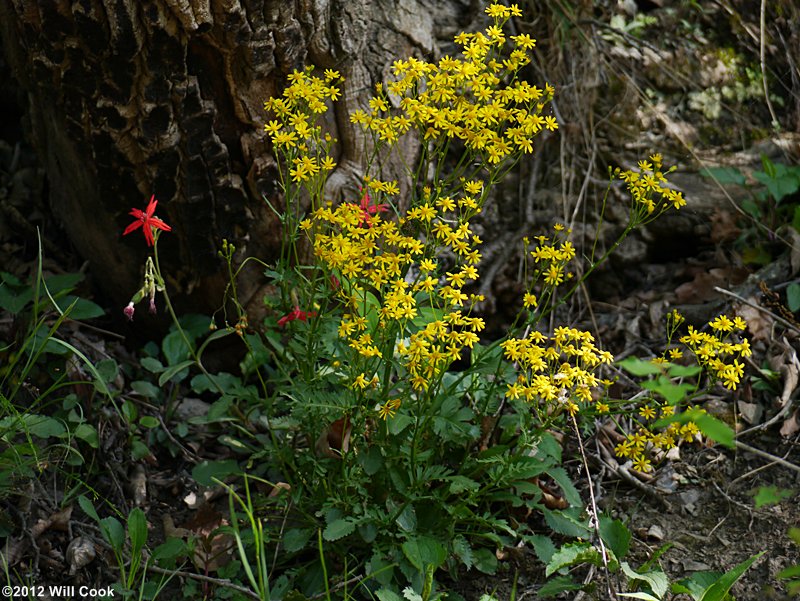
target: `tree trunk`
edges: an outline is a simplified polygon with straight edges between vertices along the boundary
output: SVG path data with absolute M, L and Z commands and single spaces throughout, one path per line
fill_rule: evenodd
M 157 214 L 174 228 L 159 245 L 170 288 L 182 292 L 199 311 L 218 307 L 225 282 L 217 252 L 223 237 L 235 243 L 241 254 L 257 256 L 268 261 L 277 255 L 280 228 L 261 196 L 279 203 L 275 162 L 263 131 L 265 99 L 280 92 L 287 74 L 308 64 L 339 70 L 345 78 L 343 97 L 326 125 L 339 140 L 338 172 L 331 177 L 334 189 L 352 187 L 363 150 L 349 123 L 348 111 L 366 104 L 375 82 L 383 80 L 394 58 L 416 55 L 430 56 L 435 50 L 435 31 L 449 39 L 480 10 L 465 0 L 0 0 L 0 29 L 6 57 L 28 99 L 29 134 L 48 175 L 51 206 L 81 255 L 90 261 L 92 275 L 113 301 L 123 304 L 139 288 L 145 247 L 141 239 L 121 238 L 131 207 L 142 208 L 153 193 L 160 201 Z

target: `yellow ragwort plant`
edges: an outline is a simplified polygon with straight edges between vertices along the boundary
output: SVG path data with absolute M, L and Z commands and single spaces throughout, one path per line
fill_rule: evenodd
M 310 238 L 316 256 L 338 287 L 336 292 L 345 307 L 337 331 L 354 354 L 349 360 L 351 388 L 362 395 L 381 387 L 379 414 L 385 419 L 398 409 L 398 400 L 389 399 L 389 365 L 399 360 L 414 391 L 425 391 L 437 383 L 450 364 L 477 343 L 485 322 L 471 313 L 481 297 L 463 291 L 477 280 L 481 241 L 471 228 L 470 220 L 481 211 L 489 189 L 523 153 L 533 152 L 532 140 L 544 129 L 558 129 L 554 117 L 541 114 L 555 92 L 553 86 L 535 87 L 517 77 L 519 69 L 530 62 L 529 53 L 536 41 L 524 34 L 509 37 L 514 48 L 505 56 L 509 41 L 501 29 L 509 17 L 522 14 L 517 6 L 490 5 L 485 12 L 495 21 L 485 32 L 458 34 L 456 41 L 463 49 L 459 57 L 444 56 L 435 64 L 412 58 L 393 64 L 394 81 L 378 85 L 368 111 L 356 110 L 350 118 L 374 142 L 360 202 L 343 203 L 336 207 L 323 200 L 322 189 L 328 173 L 336 165 L 329 157 L 333 142 L 314 121 L 339 96 L 337 72 L 326 71 L 323 79 L 312 75 L 312 70 L 295 72 L 281 98 L 272 99 L 264 106 L 276 116 L 265 127 L 290 176 L 282 184 L 286 190 L 304 188 L 311 198 L 312 212 L 299 226 Z M 423 142 L 419 168 L 407 170 L 413 182 L 411 205 L 404 216 L 389 215 L 392 198 L 399 193 L 398 183 L 369 176 L 373 157 L 394 149 L 401 136 L 414 132 Z M 457 140 L 463 150 L 461 160 L 444 175 L 444 158 Z M 432 166 L 435 175 L 431 187 L 420 183 Z M 296 193 L 287 194 L 287 202 L 296 205 Z
M 741 335 L 747 328 L 745 320 L 737 316 L 732 319 L 723 313 L 708 323 L 711 333 L 701 332 L 689 324 L 687 333 L 678 339 L 685 349 L 691 352 L 699 367 L 706 371 L 712 382 L 719 382 L 729 390 L 735 391 L 744 373 L 744 365 L 739 359 L 750 356 L 751 351 L 748 340 Z M 628 435 L 626 440 L 616 446 L 615 451 L 618 456 L 631 459 L 636 469 L 646 472 L 652 469 L 650 457 L 660 455 L 677 445 L 678 441 L 693 442 L 700 433 L 699 427 L 692 421 L 683 424 L 671 423 L 662 431 L 653 428 L 652 423 L 659 419 L 674 416 L 676 405 L 665 402 L 655 407 L 650 404 L 642 404 L 638 409 L 638 414 L 642 421 L 638 430 Z M 668 366 L 673 362 L 684 358 L 684 351 L 679 347 L 672 347 L 650 362 L 656 365 Z M 667 314 L 667 331 L 668 347 L 685 319 L 676 309 Z M 705 412 L 701 408 L 691 407 L 696 411 Z M 700 386 L 699 379 L 696 388 Z
M 481 297 L 464 291 L 479 278 L 480 240 L 469 223 L 481 211 L 490 189 L 522 155 L 533 151 L 533 139 L 545 129 L 557 130 L 556 118 L 543 114 L 555 91 L 552 85 L 536 86 L 518 77 L 520 69 L 528 63 L 536 41 L 524 33 L 507 38 L 502 29 L 508 18 L 522 13 L 516 5 L 492 4 L 485 10 L 494 22 L 483 32 L 458 34 L 455 39 L 462 49 L 459 57 L 443 56 L 436 64 L 412 58 L 392 64 L 393 81 L 378 85 L 367 110 L 355 110 L 350 118 L 372 142 L 360 200 L 334 205 L 324 200 L 323 187 L 335 163 L 330 157 L 335 141 L 317 125 L 317 118 L 340 96 L 338 72 L 326 70 L 323 77 L 314 76 L 311 68 L 293 73 L 283 95 L 264 104 L 275 116 L 265 127 L 279 156 L 288 169 L 288 179 L 282 182 L 289 206 L 299 207 L 299 190 L 305 190 L 311 201 L 311 213 L 300 223 L 344 308 L 337 331 L 352 355 L 343 362 L 350 373 L 346 377 L 358 403 L 375 397 L 376 411 L 383 420 L 395 415 L 401 405 L 402 385 L 392 381 L 393 373 L 406 378 L 418 396 L 435 389 L 450 365 L 477 342 L 486 324 L 472 313 Z M 574 276 L 566 268 L 576 255 L 567 230 L 557 224 L 554 235 L 524 240 L 527 285 L 522 304 L 528 312 L 528 332 L 521 338 L 510 337 L 502 343 L 506 358 L 519 368 L 518 379 L 507 387 L 506 398 L 528 400 L 538 418 L 548 420 L 566 411 L 573 415 L 592 401 L 591 390 L 601 384 L 594 372 L 614 358 L 595 346 L 591 334 L 560 326 L 550 337 L 535 330 L 542 298 L 553 303 L 559 286 Z M 686 203 L 681 194 L 669 187 L 660 154 L 638 163 L 638 170 L 614 170 L 614 176 L 625 182 L 632 199 L 629 230 Z M 401 137 L 412 133 L 423 142 L 417 168 L 406 168 L 412 181 L 410 206 L 404 215 L 395 215 L 400 185 L 369 174 L 377 156 L 395 150 Z M 461 149 L 460 158 L 453 162 L 448 152 Z

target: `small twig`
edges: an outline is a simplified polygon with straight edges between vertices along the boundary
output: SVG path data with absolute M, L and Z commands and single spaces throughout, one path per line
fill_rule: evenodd
M 760 35 L 759 46 L 760 62 L 764 95 L 765 100 L 772 120 L 773 129 L 777 130 L 780 126 L 779 122 L 769 97 L 765 60 L 766 36 L 766 0 L 761 0 L 760 13 Z
M 608 554 L 600 533 L 599 524 L 599 515 L 595 497 L 591 473 L 585 451 L 583 443 L 575 416 L 570 414 L 573 427 L 578 442 L 578 446 L 580 451 L 584 469 L 587 477 L 587 481 L 591 505 L 591 523 L 595 530 L 600 547 L 605 571 L 607 591 L 609 600 L 615 597 L 612 591 L 611 576 L 608 564 Z
M 145 568 L 149 571 L 165 575 L 172 576 L 184 577 L 204 582 L 210 583 L 239 592 L 249 597 L 260 601 L 261 597 L 253 591 L 249 589 L 233 583 L 229 580 L 178 570 L 169 570 L 155 566 L 149 565 Z
M 753 469 L 739 476 L 730 482 L 729 487 L 730 489 L 737 483 L 755 475 L 760 472 L 778 464 L 773 461 Z
M 743 450 L 760 456 L 789 469 L 800 472 L 800 466 L 787 461 L 784 459 L 761 450 L 741 442 L 739 440 L 735 440 L 736 447 Z
M 308 597 L 309 600 L 313 600 L 318 599 L 325 597 L 330 593 L 334 592 L 351 584 L 354 584 L 363 580 L 365 578 L 361 576 L 356 576 L 345 581 L 341 582 L 334 586 L 330 587 L 329 592 L 322 592 Z
M 163 431 L 169 440 L 179 448 L 186 459 L 199 463 L 203 459 L 179 442 L 171 433 L 167 427 L 161 415 L 156 415 L 159 421 Z

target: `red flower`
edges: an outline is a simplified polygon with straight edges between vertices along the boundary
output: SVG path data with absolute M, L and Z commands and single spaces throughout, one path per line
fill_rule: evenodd
M 301 310 L 299 306 L 295 306 L 293 310 L 289 313 L 278 320 L 278 326 L 284 327 L 288 322 L 297 320 L 306 321 L 309 317 L 313 317 L 318 314 L 314 311 L 307 312 Z
M 141 226 L 148 246 L 154 246 L 154 241 L 153 228 L 160 229 L 164 231 L 171 231 L 171 227 L 159 218 L 153 216 L 158 202 L 153 195 L 150 200 L 145 211 L 140 210 L 135 208 L 131 210 L 129 214 L 137 219 L 124 230 L 123 235 L 127 235 Z
M 388 205 L 384 203 L 376 204 L 370 204 L 371 199 L 368 192 L 364 192 L 359 206 L 361 213 L 361 225 L 365 223 L 369 224 L 369 217 L 381 212 L 388 212 Z

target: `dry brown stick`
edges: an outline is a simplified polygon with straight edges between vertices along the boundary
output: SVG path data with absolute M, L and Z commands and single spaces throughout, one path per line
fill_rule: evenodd
M 734 440 L 736 447 L 745 451 L 758 455 L 782 466 L 800 473 L 800 466 L 792 463 L 780 457 L 771 454 L 736 440 Z
M 262 598 L 253 591 L 249 589 L 233 583 L 229 580 L 178 570 L 169 570 L 151 565 L 149 565 L 145 568 L 149 571 L 170 576 L 186 577 L 191 579 L 210 583 L 230 589 L 241 593 L 253 599 L 259 600 Z
M 573 427 L 578 443 L 584 468 L 586 473 L 592 513 L 590 522 L 596 532 L 600 547 L 605 571 L 607 590 L 610 600 L 616 596 L 612 593 L 611 574 L 608 564 L 608 554 L 600 533 L 599 516 L 598 510 L 594 493 L 594 489 L 590 470 L 583 443 L 575 416 L 570 414 Z

